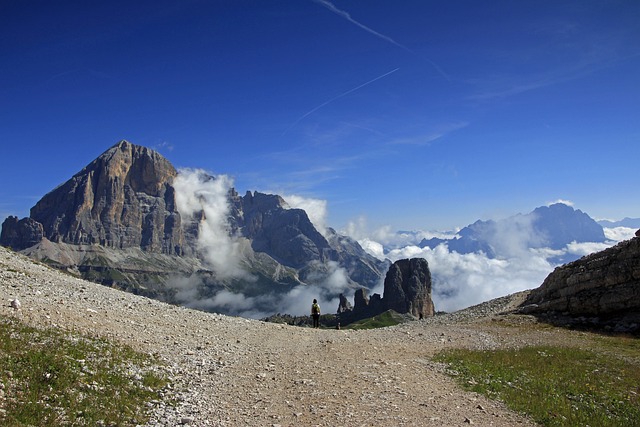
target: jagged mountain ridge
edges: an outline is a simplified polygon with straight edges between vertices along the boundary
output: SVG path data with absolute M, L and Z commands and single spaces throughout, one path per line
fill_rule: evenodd
M 609 228 L 620 227 L 632 228 L 636 229 L 640 228 L 640 218 L 632 218 L 626 217 L 621 220 L 617 221 L 603 220 L 599 220 L 598 222 L 601 226 Z
M 352 286 L 370 288 L 376 285 L 386 270 L 386 265 L 368 254 L 353 240 L 330 229 L 323 235 L 315 228 L 304 210 L 289 208 L 280 196 L 252 192 L 240 197 L 232 187 L 228 192 L 227 201 L 230 208 L 227 219 L 229 238 L 234 239 L 241 257 L 240 264 L 251 277 L 221 277 L 207 261 L 199 242 L 201 225 L 207 219 L 203 209 L 187 219 L 178 209 L 174 184 L 178 173 L 168 160 L 151 149 L 120 141 L 68 180 L 43 197 L 31 210 L 29 218 L 8 217 L 3 224 L 0 243 L 31 256 L 95 281 L 162 299 L 172 300 L 175 294 L 169 283 L 179 275 L 196 284 L 200 297 L 206 298 L 223 289 L 252 295 L 285 292 L 295 287 L 320 282 L 336 265 L 344 269 Z
M 450 250 L 464 254 L 483 251 L 487 256 L 492 258 L 509 255 L 517 244 L 524 248 L 541 248 L 562 249 L 572 242 L 605 242 L 606 238 L 602 227 L 587 214 L 562 203 L 556 203 L 551 205 L 539 207 L 527 214 L 520 214 L 501 220 L 478 221 L 461 229 L 453 239 L 434 238 L 422 240 L 418 245 L 423 248 L 428 247 L 433 248 L 446 242 Z M 568 262 L 570 258 L 557 261 Z

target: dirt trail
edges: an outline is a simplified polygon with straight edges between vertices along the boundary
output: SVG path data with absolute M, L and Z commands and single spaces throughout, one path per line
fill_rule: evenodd
M 462 390 L 429 359 L 439 350 L 450 347 L 493 348 L 505 345 L 518 345 L 520 338 L 487 322 L 468 323 L 469 318 L 478 315 L 471 311 L 462 322 L 454 316 L 368 331 L 330 330 L 301 328 L 206 313 L 168 305 L 73 278 L 0 248 L 0 314 L 19 317 L 29 324 L 40 326 L 57 326 L 126 343 L 141 351 L 157 354 L 166 365 L 172 378 L 177 407 L 159 401 L 152 409 L 151 426 L 189 425 L 194 426 L 458 426 L 475 425 L 492 426 L 536 425 L 529 420 L 508 410 L 501 404 Z M 22 302 L 19 312 L 10 307 L 10 301 L 16 298 Z

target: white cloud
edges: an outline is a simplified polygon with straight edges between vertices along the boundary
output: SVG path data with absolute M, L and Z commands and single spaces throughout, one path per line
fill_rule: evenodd
M 558 204 L 558 203 L 573 207 L 574 205 L 575 204 L 571 201 L 563 199 L 557 199 L 557 200 L 547 203 L 547 206 L 550 206 L 554 204 Z
M 326 237 L 327 200 L 308 198 L 296 195 L 282 195 L 283 198 L 291 208 L 296 208 L 305 210 L 310 220 L 316 229 Z
M 336 313 L 340 299 L 335 295 L 349 291 L 349 282 L 346 271 L 335 262 L 331 262 L 326 265 L 325 273 L 312 277 L 311 280 L 317 280 L 311 285 L 300 285 L 283 294 L 269 294 L 253 297 L 227 290 L 220 290 L 210 297 L 202 298 L 199 294 L 199 290 L 202 286 L 201 280 L 195 276 L 174 278 L 171 283 L 176 290 L 176 300 L 187 307 L 245 317 L 259 319 L 278 313 L 297 315 L 309 315 L 312 299 L 317 299 L 322 308 L 322 313 Z
M 521 252 L 520 257 L 505 259 L 492 259 L 481 253 L 461 254 L 454 252 L 450 252 L 447 245 L 443 244 L 433 249 L 414 246 L 409 246 L 391 251 L 385 255 L 393 261 L 400 259 L 418 257 L 425 258 L 428 262 L 432 277 L 432 294 L 436 310 L 443 311 L 453 311 L 512 293 L 537 287 L 554 268 L 545 258 L 546 253 L 537 253 L 533 251 Z
M 397 248 L 412 245 L 416 245 L 424 239 L 438 238 L 443 239 L 450 239 L 455 237 L 455 232 L 425 231 L 421 230 L 413 231 L 393 231 L 390 226 L 383 226 L 371 231 L 368 229 L 366 217 L 361 216 L 348 223 L 342 233 L 358 241 L 362 246 L 367 245 L 374 247 L 381 245 L 386 248 Z
M 609 243 L 591 242 L 578 243 L 574 241 L 566 246 L 566 253 L 577 255 L 581 257 L 592 253 L 601 251 L 611 246 Z
M 539 235 L 534 229 L 533 224 L 536 219 L 534 215 L 516 215 L 495 223 L 483 238 L 488 242 L 495 251 L 498 256 L 505 257 L 524 256 L 528 252 L 530 247 L 539 247 L 543 241 L 544 237 Z
M 230 235 L 227 219 L 230 211 L 228 199 L 228 193 L 234 183 L 227 175 L 219 175 L 215 177 L 200 169 L 181 169 L 173 184 L 176 191 L 176 204 L 184 222 L 197 221 L 199 230 L 198 239 L 198 245 L 204 255 L 205 259 L 218 276 L 220 278 L 241 277 L 251 280 L 250 275 L 240 268 L 240 248 L 237 239 Z M 204 214 L 203 219 L 199 218 L 200 213 Z
M 624 240 L 628 240 L 635 237 L 636 228 L 620 227 L 616 227 L 614 228 L 603 228 L 604 233 L 606 238 L 613 241 L 619 242 Z
M 358 242 L 365 251 L 380 260 L 385 260 L 384 246 L 382 244 L 367 238 L 365 238 L 358 241 Z

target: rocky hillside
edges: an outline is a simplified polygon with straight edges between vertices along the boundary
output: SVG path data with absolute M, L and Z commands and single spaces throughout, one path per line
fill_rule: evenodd
M 556 322 L 578 324 L 589 326 L 602 326 L 619 331 L 640 332 L 640 237 L 635 237 L 603 251 L 591 254 L 575 261 L 557 268 L 548 276 L 540 287 L 532 291 L 523 306 L 523 312 L 539 315 Z
M 370 425 L 439 426 L 477 425 L 503 427 L 516 425 L 533 426 L 534 422 L 505 408 L 503 404 L 460 389 L 439 365 L 429 360 L 439 350 L 455 347 L 486 349 L 537 342 L 544 338 L 566 341 L 565 337 L 550 333 L 513 337 L 508 334 L 518 329 L 491 330 L 482 324 L 458 323 L 445 315 L 432 318 L 434 322 L 420 321 L 381 330 L 357 331 L 292 327 L 186 309 L 84 281 L 32 262 L 25 257 L 0 247 L 0 315 L 14 317 L 35 327 L 55 327 L 123 343 L 159 357 L 171 383 L 147 408 L 150 418 L 149 426 L 311 426 Z M 502 301 L 466 311 L 464 319 L 478 321 L 514 304 Z M 0 388 L 0 410 L 8 399 L 14 399 L 9 386 Z M 10 301 L 20 300 L 20 309 L 11 308 Z
M 171 383 L 145 407 L 150 419 L 146 426 L 286 426 L 395 425 L 428 427 L 473 425 L 503 427 L 536 425 L 530 419 L 507 409 L 502 403 L 461 389 L 446 372 L 446 367 L 431 360 L 439 351 L 456 348 L 479 350 L 509 349 L 536 346 L 571 347 L 589 349 L 602 344 L 604 337 L 566 329 L 539 325 L 533 316 L 513 314 L 527 297 L 528 291 L 503 297 L 457 312 L 386 328 L 365 331 L 303 328 L 207 313 L 167 304 L 75 278 L 0 247 L 0 316 L 12 317 L 35 327 L 52 327 L 128 345 L 140 351 L 157 356 Z M 0 386 L 0 410 L 15 396 L 9 383 Z M 635 396 L 635 386 L 628 394 Z M 607 353 L 616 347 L 605 347 Z
M 330 229 L 318 232 L 304 210 L 290 208 L 280 196 L 251 192 L 241 196 L 231 187 L 224 196 L 224 205 L 219 212 L 207 211 L 207 194 L 186 187 L 179 190 L 186 194 L 177 194 L 176 184 L 179 174 L 166 158 L 150 149 L 121 141 L 94 160 L 70 179 L 47 194 L 33 207 L 28 218 L 9 217 L 3 222 L 0 244 L 19 250 L 33 258 L 103 284 L 169 301 L 179 302 L 175 283 L 190 285 L 189 299 L 208 299 L 220 291 L 240 292 L 249 297 L 287 292 L 296 287 L 320 283 L 337 268 L 343 268 L 348 286 L 371 288 L 379 281 L 387 266 L 368 254 L 353 240 Z M 181 211 L 180 196 L 188 197 L 197 207 Z M 221 215 L 217 221 L 216 240 L 211 239 L 211 216 Z M 222 268 L 234 264 L 233 274 L 223 274 Z M 199 180 L 214 181 L 215 177 L 202 175 Z

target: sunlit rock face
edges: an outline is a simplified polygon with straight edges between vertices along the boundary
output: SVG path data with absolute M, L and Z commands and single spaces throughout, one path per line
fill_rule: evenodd
M 184 236 L 180 226 L 180 216 L 176 209 L 174 191 L 171 184 L 178 172 L 163 156 L 152 150 L 121 141 L 96 159 L 66 182 L 46 195 L 32 208 L 30 217 L 43 225 L 45 238 L 53 242 L 63 242 L 76 245 L 85 244 L 96 244 L 109 248 L 127 248 L 136 247 L 149 252 L 169 254 L 183 254 Z

